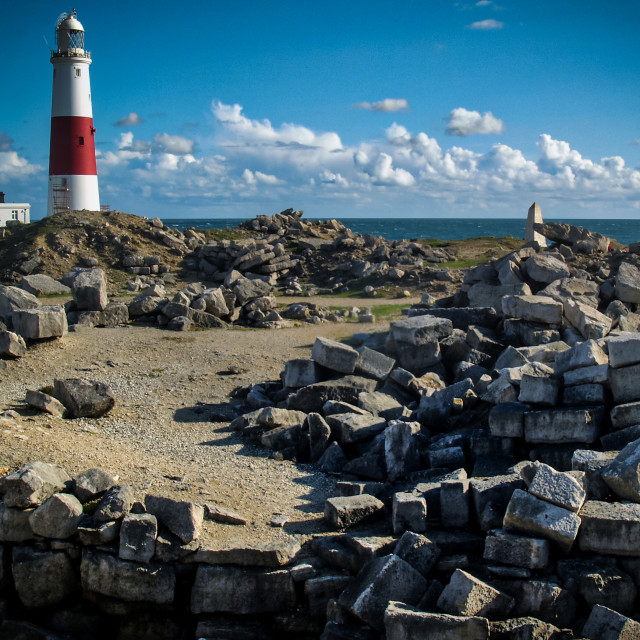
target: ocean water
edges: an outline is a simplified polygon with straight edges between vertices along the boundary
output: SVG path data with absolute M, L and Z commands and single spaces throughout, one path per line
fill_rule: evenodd
M 369 233 L 391 240 L 399 240 L 415 238 L 425 238 L 447 240 L 487 236 L 496 237 L 523 237 L 527 219 L 517 218 L 426 218 L 422 219 L 410 218 L 342 218 L 342 222 L 353 231 L 363 235 Z M 547 222 L 563 222 L 588 229 L 615 239 L 620 243 L 626 245 L 640 240 L 640 220 L 616 219 L 572 219 L 552 220 Z M 236 218 L 214 218 L 209 219 L 164 219 L 164 224 L 183 230 L 189 227 L 200 229 L 223 229 L 236 226 L 243 220 Z

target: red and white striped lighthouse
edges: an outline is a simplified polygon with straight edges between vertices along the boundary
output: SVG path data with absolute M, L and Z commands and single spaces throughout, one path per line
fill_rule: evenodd
M 89 71 L 92 55 L 84 49 L 84 30 L 74 10 L 69 14 L 64 14 L 59 18 L 56 28 L 56 51 L 52 51 L 53 79 L 48 198 L 48 215 L 65 210 L 100 210 L 100 205 L 97 175 Z

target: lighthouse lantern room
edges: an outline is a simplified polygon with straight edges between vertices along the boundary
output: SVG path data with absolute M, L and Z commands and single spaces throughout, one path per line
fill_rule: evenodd
M 97 174 L 89 72 L 92 54 L 84 49 L 84 28 L 77 18 L 75 9 L 70 13 L 60 15 L 56 27 L 56 50 L 51 52 L 51 62 L 53 66 L 53 77 L 48 200 L 47 215 L 67 210 L 100 210 Z

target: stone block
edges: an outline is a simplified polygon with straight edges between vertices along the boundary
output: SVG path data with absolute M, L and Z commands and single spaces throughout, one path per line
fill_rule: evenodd
M 0 330 L 0 356 L 8 358 L 18 358 L 22 357 L 26 354 L 27 350 L 25 342 L 22 336 L 10 331 Z
M 533 295 L 507 295 L 502 298 L 502 310 L 505 316 L 519 319 L 531 322 L 541 323 L 547 325 L 560 325 L 562 321 L 563 304 L 549 297 Z
M 592 609 L 588 619 L 582 629 L 582 635 L 589 640 L 634 640 L 640 637 L 640 623 L 632 619 L 622 615 L 616 611 L 597 604 Z
M 406 410 L 405 406 L 392 396 L 386 393 L 378 391 L 372 392 L 360 392 L 358 399 L 358 407 L 371 414 L 390 420 L 396 420 L 404 415 L 408 416 L 410 412 Z
M 148 494 L 145 498 L 145 505 L 147 512 L 156 516 L 159 522 L 165 526 L 185 543 L 198 539 L 204 518 L 204 507 L 188 501 L 181 501 Z
M 420 463 L 420 456 L 415 437 L 420 432 L 420 424 L 398 421 L 394 421 L 384 430 L 385 459 L 388 479 L 392 482 L 407 475 L 412 472 L 418 470 Z
M 58 551 L 48 552 L 40 552 L 27 547 L 14 547 L 12 561 L 12 572 L 16 591 L 23 605 L 30 608 L 51 606 L 59 603 L 71 595 L 78 589 L 79 585 L 74 568 L 67 554 Z
M 332 526 L 338 529 L 345 528 L 379 515 L 385 504 L 373 496 L 366 494 L 361 495 L 329 498 L 325 501 L 324 515 L 324 519 Z
M 450 319 L 428 316 L 417 316 L 391 323 L 390 330 L 391 334 L 395 341 L 410 344 L 408 345 L 419 346 L 435 342 L 449 335 L 453 332 L 453 325 Z
M 374 416 L 370 414 L 364 415 L 354 413 L 333 414 L 326 418 L 327 422 L 331 428 L 333 436 L 338 443 L 351 443 L 373 438 L 387 428 L 387 422 L 383 417 Z
M 600 440 L 604 449 L 608 451 L 618 451 L 628 444 L 640 438 L 640 424 L 635 425 L 611 432 L 602 436 Z
M 72 494 L 55 493 L 32 512 L 29 519 L 32 531 L 37 535 L 47 538 L 66 539 L 75 534 L 83 513 L 82 503 Z
M 507 617 L 515 603 L 513 598 L 503 593 L 465 571 L 457 568 L 452 575 L 449 583 L 444 589 L 437 602 L 439 608 L 450 615 L 473 616 L 479 616 L 489 618 L 502 618 Z
M 265 570 L 227 566 L 206 566 L 202 565 L 198 567 L 191 597 L 191 611 L 196 614 L 205 613 L 231 613 L 237 615 L 255 615 L 265 613 L 283 613 L 289 611 L 296 603 L 295 585 L 289 571 L 285 569 Z
M 586 492 L 587 499 L 596 500 L 604 500 L 609 496 L 610 490 L 608 486 L 604 481 L 602 477 L 602 471 L 610 464 L 617 454 L 617 451 L 606 451 L 602 452 L 598 451 L 577 449 L 573 454 L 572 459 L 572 470 L 580 471 L 584 473 L 582 483 Z
M 187 560 L 190 562 L 220 565 L 234 565 L 252 567 L 280 567 L 289 564 L 300 551 L 300 540 L 290 536 L 272 542 L 236 546 L 228 545 L 222 548 L 214 547 L 199 546 L 195 554 Z
M 615 285 L 616 297 L 621 301 L 635 304 L 640 302 L 640 270 L 633 264 L 626 262 L 621 262 L 618 269 L 615 279 Z
M 559 353 L 555 356 L 554 371 L 556 375 L 560 375 L 575 369 L 608 364 L 608 356 L 595 340 L 590 339 L 579 343 L 568 350 Z
M 510 474 L 481 478 L 471 478 L 470 485 L 473 505 L 476 521 L 481 529 L 485 531 L 501 527 L 507 507 L 513 493 L 517 489 L 525 490 L 526 486 L 520 475 Z
M 317 462 L 322 456 L 329 445 L 331 434 L 331 428 L 319 413 L 309 413 L 306 418 L 303 426 L 308 430 L 309 435 L 310 457 L 310 462 Z
M 337 600 L 342 591 L 346 588 L 352 577 L 342 574 L 330 574 L 309 579 L 305 581 L 304 589 L 309 605 L 309 611 L 312 616 L 327 616 L 327 606 L 330 600 Z
M 422 374 L 425 370 L 437 364 L 441 361 L 441 352 L 440 343 L 436 341 L 417 346 L 406 342 L 395 341 L 397 359 L 400 366 L 409 371 L 418 375 Z
M 495 562 L 530 569 L 544 569 L 548 564 L 550 552 L 550 544 L 548 540 L 517 535 L 504 530 L 493 530 L 486 536 L 483 558 Z
M 373 378 L 380 381 L 385 380 L 388 376 L 395 364 L 395 360 L 373 349 L 364 346 L 357 349 L 359 353 L 359 357 L 356 363 L 355 370 L 355 374 Z
M 489 623 L 486 618 L 475 616 L 455 616 L 446 614 L 430 613 L 413 608 L 401 602 L 390 602 L 385 612 L 384 619 L 384 625 L 386 633 L 386 640 L 403 640 L 424 638 L 430 640 L 489 640 Z
M 5 507 L 26 508 L 39 505 L 55 493 L 64 489 L 71 478 L 62 468 L 52 464 L 37 461 L 27 464 L 16 471 L 0 478 L 0 493 L 3 499 Z
M 610 368 L 609 373 L 609 383 L 615 404 L 623 404 L 635 401 L 640 400 L 640 364 L 627 366 L 618 368 Z
M 530 407 L 519 402 L 504 402 L 496 405 L 492 408 L 489 414 L 488 420 L 490 432 L 492 436 L 511 438 L 520 438 L 524 436 L 524 416 L 526 412 Z
M 117 485 L 107 490 L 98 503 L 93 515 L 93 519 L 99 523 L 117 520 L 127 515 L 130 511 L 134 501 L 134 496 L 131 488 L 127 485 Z
M 111 389 L 106 383 L 76 378 L 70 379 L 54 379 L 54 395 L 66 408 L 70 418 L 79 418 L 84 417 L 95 418 L 103 416 L 115 406 L 115 398 Z
M 580 509 L 586 498 L 586 493 L 581 483 L 568 473 L 557 471 L 548 465 L 540 463 L 529 487 L 529 493 L 545 501 L 555 505 L 577 513 Z
M 356 405 L 359 393 L 363 391 L 374 391 L 377 385 L 377 381 L 359 376 L 346 376 L 335 380 L 315 383 L 299 389 L 296 393 L 289 396 L 287 402 L 288 408 L 309 412 L 322 413 L 323 405 L 330 400 L 343 401 Z
M 604 405 L 606 401 L 605 390 L 603 384 L 582 384 L 564 388 L 562 394 L 562 403 L 567 406 Z
M 516 488 L 513 494 L 504 517 L 503 527 L 508 530 L 536 536 L 540 536 L 553 542 L 562 550 L 568 552 L 571 548 L 577 536 L 581 521 L 576 514 L 564 508 L 553 505 L 523 491 Z
M 73 480 L 73 491 L 75 496 L 83 503 L 92 500 L 116 484 L 118 477 L 99 468 L 91 468 L 77 475 Z
M 526 284 L 494 285 L 480 282 L 471 286 L 467 292 L 470 307 L 488 307 L 496 309 L 498 313 L 502 313 L 502 301 L 505 296 L 527 295 L 531 295 L 531 288 Z
M 146 602 L 161 605 L 172 605 L 175 597 L 176 576 L 172 564 L 159 563 L 140 564 L 128 561 L 124 561 L 107 554 L 84 549 L 80 570 L 82 587 L 84 591 L 129 602 Z
M 7 507 L 4 502 L 0 502 L 0 542 L 23 542 L 35 538 L 30 525 L 29 518 L 34 509 L 20 509 Z
M 553 581 L 544 579 L 529 579 L 521 581 L 512 581 L 509 585 L 509 593 L 516 598 L 516 605 L 512 612 L 513 617 L 532 616 L 545 622 L 564 628 L 571 626 L 574 622 L 577 608 L 577 602 L 572 592 Z
M 612 319 L 588 305 L 568 299 L 564 303 L 564 313 L 567 319 L 579 332 L 586 339 L 598 339 L 602 338 L 608 334 L 612 325 Z
M 417 496 L 411 493 L 402 492 L 394 493 L 392 507 L 392 526 L 394 535 L 398 535 L 406 531 L 412 531 L 416 533 L 421 533 L 426 530 L 427 518 L 427 507 L 426 500 L 422 497 Z
M 638 363 L 640 362 L 640 335 L 632 333 L 621 335 L 608 337 L 606 341 L 608 349 L 610 363 L 612 367 L 622 367 Z
M 285 366 L 283 374 L 283 385 L 288 388 L 298 388 L 307 386 L 315 383 L 319 381 L 319 375 L 316 364 L 313 360 L 303 359 L 293 359 L 285 362 Z
M 615 406 L 611 409 L 610 416 L 612 429 L 619 430 L 631 426 L 640 424 L 640 404 L 639 400 L 634 402 L 626 403 Z
M 556 626 L 530 616 L 526 617 L 512 618 L 508 620 L 490 622 L 490 636 L 492 640 L 550 640 L 562 631 Z
M 86 523 L 82 520 L 77 529 L 80 541 L 83 545 L 90 546 L 96 546 L 111 543 L 118 537 L 120 528 L 120 521 L 110 521 L 103 523 L 95 523 L 90 521 Z
M 78 310 L 92 310 L 101 311 L 105 309 L 107 305 L 107 284 L 105 275 L 102 269 L 91 269 L 78 273 L 73 282 L 72 289 L 72 294 Z
M 440 490 L 440 516 L 443 527 L 464 528 L 469 525 L 470 519 L 471 493 L 469 487 L 469 480 L 464 479 L 462 480 L 447 480 L 441 483 Z
M 406 531 L 399 539 L 394 549 L 393 553 L 407 562 L 422 575 L 427 578 L 430 572 L 435 565 L 440 555 L 440 548 L 428 538 L 411 531 Z
M 629 500 L 636 503 L 640 503 L 640 439 L 625 446 L 611 463 L 602 469 L 601 475 L 603 480 L 616 495 L 624 500 Z
M 68 330 L 67 319 L 65 311 L 62 306 L 44 306 L 36 309 L 18 310 L 13 311 L 12 320 L 14 332 L 26 339 L 42 339 L 54 337 L 61 337 L 66 335 Z
M 56 417 L 62 418 L 66 414 L 66 409 L 63 404 L 53 397 L 43 392 L 32 390 L 27 390 L 25 399 L 27 404 L 30 406 L 38 409 Z
M 136 562 L 145 563 L 149 562 L 155 554 L 155 544 L 158 531 L 158 525 L 156 517 L 150 514 L 144 514 L 129 514 L 123 519 L 120 531 L 119 557 L 123 560 L 131 560 Z
M 524 436 L 526 441 L 530 443 L 549 444 L 559 444 L 572 442 L 583 443 L 592 443 L 596 441 L 600 434 L 604 411 L 604 407 L 595 407 L 593 408 L 570 408 L 539 410 L 527 412 L 524 419 Z
M 578 540 L 578 545 L 581 551 L 607 555 L 640 557 L 640 505 L 635 504 L 612 503 L 597 501 L 586 501 L 580 512 L 581 525 Z
M 529 278 L 542 283 L 548 284 L 557 280 L 569 277 L 570 272 L 565 262 L 551 255 L 541 253 L 532 256 L 523 262 L 523 267 Z
M 327 339 L 319 336 L 313 344 L 311 357 L 316 363 L 338 372 L 346 374 L 350 374 L 354 372 L 359 356 L 358 352 L 349 346 L 336 341 Z
M 609 364 L 603 364 L 573 369 L 563 374 L 563 379 L 565 386 L 579 385 L 584 384 L 602 384 L 608 382 Z
M 393 554 L 379 558 L 374 558 L 366 564 L 343 592 L 338 601 L 340 605 L 348 610 L 351 614 L 380 632 L 384 629 L 384 613 L 390 601 L 401 601 L 409 605 L 416 605 L 427 587 L 426 579 L 406 562 Z
M 560 381 L 554 378 L 529 375 L 526 374 L 522 376 L 520 387 L 520 392 L 518 398 L 519 403 L 528 403 L 549 406 L 556 406 L 560 388 Z
M 435 392 L 429 396 L 423 395 L 421 398 L 418 409 L 418 420 L 423 424 L 427 426 L 441 426 L 442 422 L 450 415 L 453 409 L 455 399 L 463 398 L 468 391 L 473 390 L 474 386 L 473 381 L 469 378 L 455 383 Z

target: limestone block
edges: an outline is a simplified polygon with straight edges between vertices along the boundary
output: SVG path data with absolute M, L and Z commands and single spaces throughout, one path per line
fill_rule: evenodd
M 569 269 L 563 261 L 550 255 L 544 253 L 540 253 L 530 257 L 523 263 L 523 267 L 529 278 L 542 283 L 548 284 L 554 281 L 564 278 L 569 277 L 570 273 Z
M 83 545 L 90 546 L 94 546 L 111 543 L 118 537 L 120 529 L 120 521 L 110 521 L 103 523 L 97 523 L 89 522 L 84 525 L 82 520 L 77 529 L 80 541 Z
M 505 340 L 514 344 L 527 345 L 544 345 L 559 341 L 561 337 L 556 325 L 549 325 L 538 322 L 531 322 L 526 320 L 515 318 L 505 318 L 503 326 L 503 334 Z
M 390 602 L 385 612 L 384 619 L 384 624 L 387 640 L 403 640 L 425 638 L 432 640 L 487 640 L 489 636 L 489 623 L 486 618 L 474 616 L 454 616 L 446 614 L 428 613 L 409 606 L 401 602 Z
M 327 616 L 327 606 L 330 600 L 337 600 L 342 591 L 346 588 L 350 581 L 350 576 L 342 574 L 330 574 L 312 578 L 305 581 L 304 586 L 305 594 L 309 603 L 309 611 L 311 615 L 318 616 Z
M 38 299 L 32 294 L 24 290 L 17 287 L 0 285 L 0 318 L 6 322 L 9 321 L 14 311 L 21 309 L 37 309 L 40 305 Z
M 91 468 L 77 475 L 73 480 L 73 491 L 75 496 L 83 503 L 93 499 L 116 484 L 118 477 L 99 468 Z
M 506 509 L 514 491 L 518 489 L 524 490 L 526 487 L 524 482 L 518 474 L 509 474 L 482 478 L 471 478 L 470 483 L 473 507 L 477 523 L 483 531 L 501 527 Z
M 364 346 L 357 349 L 359 353 L 359 357 L 356 363 L 355 370 L 356 374 L 376 379 L 381 381 L 386 379 L 395 364 L 395 360 L 373 349 Z
M 548 565 L 550 550 L 550 544 L 548 540 L 517 535 L 504 530 L 493 530 L 486 536 L 483 559 L 529 569 L 543 569 Z
M 636 504 L 610 503 L 593 500 L 585 502 L 580 512 L 581 523 L 578 544 L 581 551 L 592 552 L 598 554 L 640 557 L 640 505 Z
M 422 575 L 427 578 L 431 570 L 435 565 L 440 555 L 440 548 L 428 538 L 411 531 L 405 531 L 398 541 L 393 552 L 397 556 L 401 558 L 407 562 Z
M 516 285 L 522 283 L 524 279 L 519 266 L 513 260 L 506 260 L 500 264 L 498 268 L 498 279 L 501 285 Z
M 466 459 L 463 448 L 460 446 L 449 446 L 451 447 L 431 448 L 427 451 L 427 456 L 430 468 L 437 468 L 454 469 L 462 467 L 466 464 Z
M 490 637 L 494 640 L 548 640 L 554 637 L 555 634 L 561 633 L 561 630 L 556 626 L 533 617 L 530 616 L 526 617 L 513 618 L 502 621 L 495 621 L 490 623 Z
M 373 559 L 366 564 L 343 592 L 338 601 L 340 605 L 344 607 L 353 615 L 378 631 L 382 631 L 384 627 L 384 613 L 390 601 L 401 601 L 409 605 L 415 605 L 423 594 L 427 585 L 425 578 L 402 559 L 392 554 L 382 557 Z
M 12 473 L 0 478 L 0 495 L 2 495 L 5 507 L 26 508 L 39 505 L 56 492 L 64 489 L 66 484 L 72 479 L 62 468 L 52 464 L 37 461 L 28 464 Z
M 55 398 L 43 392 L 32 390 L 27 390 L 25 399 L 28 405 L 50 414 L 51 415 L 62 418 L 66 412 L 64 405 Z
M 329 524 L 335 528 L 340 529 L 351 526 L 357 523 L 375 516 L 381 512 L 385 504 L 373 496 L 366 494 L 361 495 L 329 498 L 325 501 L 324 518 Z
M 526 412 L 530 407 L 519 402 L 504 402 L 495 405 L 490 411 L 488 420 L 490 432 L 492 436 L 512 438 L 520 438 L 524 436 L 524 416 Z
M 500 315 L 503 313 L 502 306 L 502 300 L 505 296 L 524 295 L 531 295 L 531 288 L 525 283 L 520 284 L 496 285 L 481 282 L 471 286 L 467 292 L 469 303 L 471 307 L 487 307 L 496 309 Z
M 147 494 L 145 498 L 145 505 L 147 512 L 156 516 L 159 522 L 165 526 L 185 543 L 198 539 L 204 518 L 204 507 L 188 501 L 183 501 Z
M 525 440 L 530 443 L 551 444 L 559 444 L 572 442 L 587 443 L 595 442 L 599 436 L 604 413 L 604 407 L 596 407 L 592 408 L 569 408 L 529 411 L 525 414 L 524 423 L 524 432 Z
M 36 309 L 14 310 L 12 317 L 12 322 L 14 331 L 25 339 L 42 339 L 54 337 L 61 337 L 66 335 L 68 330 L 67 319 L 63 306 L 44 306 Z
M 601 365 L 597 365 L 573 369 L 564 373 L 563 376 L 564 385 L 568 386 L 586 384 L 602 384 L 608 382 L 608 378 L 609 364 L 603 364 Z
M 601 441 L 603 448 L 608 451 L 615 451 L 616 453 L 629 443 L 640 438 L 640 424 L 635 425 L 611 432 L 602 436 Z
M 11 358 L 20 358 L 26 354 L 27 348 L 24 340 L 22 336 L 10 331 L 0 330 L 0 356 Z
M 566 351 L 556 354 L 555 358 L 554 371 L 556 375 L 563 374 L 571 370 L 586 367 L 608 364 L 609 359 L 607 355 L 594 339 L 590 339 L 579 343 Z
M 397 359 L 400 366 L 413 373 L 420 375 L 424 370 L 434 366 L 441 361 L 441 351 L 440 344 L 436 341 L 417 346 L 402 342 L 395 341 Z
M 582 635 L 589 640 L 633 640 L 640 637 L 640 623 L 632 619 L 622 615 L 616 611 L 600 605 L 596 604 L 592 609 L 590 614 L 582 630 Z
M 615 280 L 615 285 L 616 297 L 623 302 L 636 303 L 640 303 L 640 270 L 633 264 L 626 262 L 621 262 Z
M 147 602 L 162 605 L 170 605 L 174 602 L 176 578 L 173 565 L 165 563 L 156 563 L 142 564 L 121 560 L 111 555 L 84 549 L 80 570 L 83 590 L 99 595 L 115 598 L 129 602 Z
M 559 325 L 562 321 L 563 305 L 552 298 L 543 296 L 531 295 L 507 295 L 502 298 L 502 311 L 507 317 L 520 319 L 531 322 L 536 322 L 548 325 Z
M 46 538 L 66 539 L 75 534 L 83 513 L 82 503 L 72 494 L 55 493 L 32 512 L 29 518 L 30 525 L 34 533 Z
M 313 344 L 311 357 L 315 362 L 330 369 L 341 373 L 350 374 L 354 372 L 359 355 L 357 351 L 351 347 L 336 341 L 327 339 L 319 336 Z
M 134 496 L 131 488 L 127 485 L 118 485 L 108 489 L 98 503 L 97 507 L 93 515 L 93 519 L 99 523 L 117 520 L 127 515 L 130 511 L 134 501 Z
M 34 510 L 30 509 L 9 508 L 5 503 L 0 501 L 0 542 L 22 542 L 33 539 L 34 535 L 30 526 L 29 517 Z
M 636 503 L 640 503 L 640 439 L 626 445 L 609 465 L 602 469 L 601 476 L 604 481 L 616 495 L 624 500 L 629 500 Z
M 72 291 L 73 298 L 76 303 L 78 310 L 92 310 L 101 311 L 105 309 L 107 305 L 107 285 L 105 275 L 102 269 L 97 268 L 79 272 L 73 282 Z
M 451 320 L 444 318 L 429 316 L 417 316 L 391 323 L 390 331 L 394 340 L 415 346 L 419 346 L 438 341 L 440 339 L 450 335 L 453 331 L 453 326 Z
M 468 527 L 470 520 L 471 495 L 468 478 L 460 480 L 447 480 L 442 482 L 440 488 L 440 512 L 442 525 L 446 527 L 459 528 L 463 528 Z
M 272 289 L 270 285 L 258 279 L 250 279 L 240 276 L 233 284 L 230 288 L 231 288 L 237 299 L 238 305 L 243 306 L 252 300 L 270 294 Z M 228 286 L 226 282 L 224 286 Z
M 331 434 L 331 428 L 320 414 L 316 413 L 309 413 L 306 418 L 304 424 L 308 431 L 309 435 L 310 457 L 310 462 L 317 462 L 321 457 L 329 445 Z
M 102 382 L 75 378 L 69 379 L 54 379 L 54 395 L 67 409 L 71 418 L 89 417 L 94 418 L 103 416 L 115 406 L 115 398 L 111 389 L 108 385 Z
M 615 404 L 623 404 L 635 401 L 640 399 L 640 364 L 616 368 L 610 368 L 609 373 L 609 383 Z
M 204 310 L 208 313 L 220 318 L 229 314 L 229 308 L 228 308 L 221 288 L 211 289 L 205 290 L 201 296 L 205 306 Z
M 334 439 L 340 443 L 351 443 L 369 439 L 382 432 L 387 428 L 387 422 L 383 417 L 374 416 L 370 414 L 364 415 L 353 413 L 345 413 L 331 415 L 326 417 L 327 423 L 330 425 Z
M 513 494 L 505 514 L 503 525 L 505 529 L 542 537 L 555 543 L 564 551 L 569 551 L 575 540 L 580 526 L 580 518 L 574 513 L 566 509 L 551 504 L 537 498 L 517 488 Z
M 606 451 L 602 452 L 590 450 L 583 450 L 579 449 L 574 451 L 572 458 L 572 470 L 582 471 L 584 474 L 582 481 L 588 499 L 603 500 L 609 496 L 610 490 L 608 486 L 604 481 L 602 477 L 602 471 L 610 464 L 617 454 L 617 451 Z
M 611 329 L 612 319 L 590 306 L 569 299 L 564 302 L 564 314 L 567 319 L 580 333 L 586 339 L 600 339 L 607 335 Z
M 384 430 L 385 459 L 388 479 L 392 482 L 407 475 L 412 472 L 418 470 L 420 462 L 419 450 L 417 446 L 415 437 L 420 431 L 421 424 L 414 422 L 394 421 Z
M 599 288 L 597 283 L 592 281 L 574 278 L 569 277 L 554 281 L 541 290 L 538 294 L 549 296 L 561 302 L 567 299 L 573 299 L 593 307 L 597 309 L 599 301 Z
M 451 414 L 455 399 L 464 397 L 469 390 L 473 390 L 474 386 L 473 381 L 469 378 L 450 385 L 443 389 L 435 391 L 431 396 L 422 395 L 418 409 L 418 419 L 422 424 L 438 426 L 445 419 Z
M 502 376 L 502 375 L 488 385 L 486 391 L 481 396 L 481 400 L 493 404 L 511 404 L 517 402 L 519 392 L 506 376 Z
M 614 430 L 623 429 L 627 427 L 640 424 L 640 401 L 639 401 L 616 405 L 612 408 L 610 413 L 611 425 Z
M 375 391 L 373 392 L 361 392 L 358 397 L 358 407 L 371 414 L 390 420 L 394 420 L 401 417 L 410 415 L 410 411 L 407 411 L 404 405 L 399 402 L 395 397 L 381 391 Z
M 560 507 L 567 509 L 576 513 L 581 509 L 586 497 L 586 493 L 581 483 L 568 473 L 560 472 L 545 464 L 540 464 L 529 487 L 529 493 L 545 501 Z
M 560 388 L 560 380 L 553 378 L 530 375 L 524 374 L 520 383 L 520 392 L 518 398 L 519 403 L 527 403 L 550 406 L 556 406 Z
M 40 552 L 27 547 L 16 546 L 13 551 L 12 562 L 12 572 L 17 593 L 23 605 L 27 607 L 43 607 L 57 604 L 72 594 L 78 589 L 79 585 L 74 568 L 67 554 L 58 551 L 48 552 Z
M 158 525 L 156 517 L 150 514 L 129 514 L 123 519 L 120 532 L 119 558 L 123 560 L 130 560 L 143 563 L 149 562 L 155 554 L 155 543 L 158 531 Z
M 612 367 L 623 367 L 640 362 L 640 335 L 631 333 L 617 336 L 611 336 L 607 338 L 606 342 L 608 349 L 610 363 Z
M 398 535 L 406 531 L 412 531 L 416 533 L 422 533 L 426 530 L 427 516 L 427 507 L 426 500 L 422 497 L 417 496 L 411 493 L 402 492 L 398 492 L 393 495 L 392 512 L 392 526 L 394 534 Z
M 540 579 L 528 579 L 516 584 L 511 583 L 510 588 L 516 600 L 516 605 L 512 612 L 512 616 L 531 616 L 565 629 L 573 624 L 577 607 L 577 602 L 571 591 L 550 580 Z
M 218 565 L 232 565 L 252 567 L 280 567 L 291 563 L 300 550 L 300 541 L 291 536 L 266 543 L 257 543 L 253 545 L 241 545 L 237 546 L 225 545 L 222 549 L 218 546 L 214 547 L 199 546 L 194 554 L 187 559 L 191 562 Z M 195 549 L 193 543 L 189 544 Z
M 562 394 L 562 403 L 567 406 L 602 405 L 604 405 L 606 400 L 605 389 L 602 384 L 582 384 L 564 388 Z

